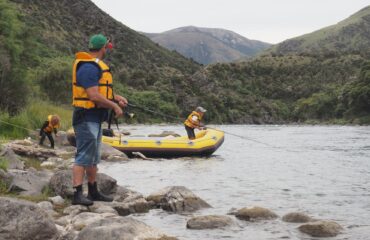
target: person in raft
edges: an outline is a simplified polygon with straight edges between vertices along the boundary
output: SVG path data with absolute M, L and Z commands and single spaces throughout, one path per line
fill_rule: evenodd
M 56 136 L 57 132 L 57 129 L 60 128 L 60 120 L 59 116 L 55 115 L 49 115 L 47 119 L 42 126 L 39 134 L 41 138 L 39 144 L 42 145 L 43 145 L 46 136 L 48 138 L 50 142 L 51 148 L 54 148 L 54 140 L 52 135 L 53 131 Z
M 200 106 L 198 106 L 188 117 L 185 121 L 184 123 L 187 134 L 189 139 L 192 140 L 196 138 L 195 135 L 194 130 L 195 128 L 200 129 L 204 129 L 204 125 L 201 122 L 202 119 L 204 114 L 206 111 L 207 110 Z
M 89 52 L 80 52 L 76 53 L 76 58 L 73 65 L 72 84 L 73 104 L 74 108 L 73 112 L 72 123 L 74 130 L 77 150 L 73 167 L 73 181 L 74 195 L 72 200 L 72 204 L 89 206 L 93 204 L 93 201 L 103 201 L 110 202 L 114 199 L 99 192 L 96 181 L 96 177 L 98 169 L 97 166 L 100 161 L 100 154 L 102 131 L 101 123 L 108 119 L 108 110 L 111 109 L 115 112 L 115 117 L 120 117 L 123 113 L 122 108 L 128 104 L 126 98 L 113 94 L 113 79 L 109 67 L 103 60 L 106 56 L 113 46 L 104 35 L 98 34 L 91 37 L 89 41 Z M 88 193 L 87 197 L 84 196 L 82 187 L 85 174 L 87 175 L 88 185 Z

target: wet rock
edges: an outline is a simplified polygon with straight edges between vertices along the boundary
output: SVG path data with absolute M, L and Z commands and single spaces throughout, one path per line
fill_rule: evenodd
M 143 198 L 143 195 L 140 193 L 127 188 L 122 186 L 117 186 L 117 188 L 116 192 L 114 196 L 114 201 L 121 202 L 125 201 L 125 199 L 127 203 L 128 202 L 141 198 Z
M 172 131 L 163 131 L 162 133 L 158 134 L 149 134 L 148 137 L 166 137 L 169 136 L 178 137 L 182 136 Z
M 13 150 L 10 147 L 6 147 L 1 151 L 0 156 L 4 158 L 5 158 L 8 163 L 7 169 L 15 169 L 24 170 L 25 166 L 24 167 L 24 163 L 19 156 L 15 154 Z
M 57 196 L 53 197 L 49 197 L 48 200 L 54 205 L 62 205 L 66 202 L 65 201 L 61 196 Z
M 197 196 L 187 188 L 182 186 L 173 186 L 171 187 L 167 187 L 157 192 L 153 193 L 147 197 L 147 201 L 153 201 L 156 205 L 164 210 L 169 211 L 180 213 L 181 212 L 190 212 L 198 210 L 203 208 L 207 208 L 211 207 L 209 204 Z
M 37 203 L 37 207 L 38 206 L 42 209 L 46 211 L 51 211 L 53 210 L 53 206 L 50 202 L 46 201 L 42 201 L 42 202 Z
M 48 184 L 50 178 L 50 174 L 47 172 L 37 171 L 33 171 L 31 168 L 29 171 L 17 170 L 14 169 L 9 171 L 13 178 L 11 185 L 11 189 L 15 191 L 20 191 L 20 194 L 25 195 L 38 195 L 42 193 L 42 189 Z
M 230 225 L 234 222 L 233 221 L 230 217 L 226 216 L 216 215 L 210 215 L 206 216 L 202 216 L 194 217 L 187 221 L 187 228 L 192 229 L 209 229 L 220 228 L 225 227 Z
M 118 150 L 107 144 L 102 143 L 101 148 L 101 159 L 104 160 L 112 159 L 114 157 L 119 157 L 123 159 L 128 160 L 128 157 L 122 152 Z
M 97 182 L 98 189 L 103 193 L 106 194 L 111 194 L 116 192 L 117 190 L 117 181 L 113 178 L 103 173 L 98 173 L 96 178 Z
M 313 237 L 333 237 L 338 235 L 343 229 L 338 223 L 331 221 L 319 221 L 315 222 L 309 223 L 299 226 L 299 230 L 302 232 L 307 234 Z
M 126 155 L 118 156 L 113 156 L 112 155 L 108 156 L 105 160 L 105 161 L 110 162 L 115 162 L 128 161 L 129 159 Z
M 120 216 L 126 216 L 135 213 L 144 213 L 149 212 L 150 208 L 151 210 L 151 206 L 144 198 L 140 198 L 132 201 L 127 201 L 127 200 L 123 202 L 114 202 L 111 204 L 112 208 L 116 210 Z
M 278 215 L 271 211 L 265 208 L 259 207 L 254 207 L 252 208 L 243 208 L 238 210 L 235 215 L 238 218 L 242 220 L 250 221 L 257 220 L 265 220 L 274 219 L 278 217 Z
M 31 239 L 36 240 L 53 239 L 57 239 L 58 235 L 57 229 L 51 218 L 40 208 L 36 204 L 26 201 L 9 198 L 0 197 L 0 239 L 8 239 L 27 240 Z
M 313 221 L 313 219 L 307 215 L 303 213 L 295 212 L 291 212 L 293 213 L 289 213 L 283 216 L 282 219 L 283 221 L 293 223 L 304 223 L 308 222 Z
M 177 238 L 167 237 L 164 233 L 137 220 L 127 217 L 114 217 L 110 218 L 102 219 L 91 224 L 85 227 L 77 236 L 77 240 L 99 240 L 104 239 L 127 240 L 131 240 L 135 239 L 140 240 L 148 239 L 153 240 L 158 240 L 163 239 L 174 240 Z

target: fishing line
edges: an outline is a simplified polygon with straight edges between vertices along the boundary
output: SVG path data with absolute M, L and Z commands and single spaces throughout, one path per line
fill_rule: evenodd
M 273 148 L 280 149 L 285 149 L 286 151 L 295 152 L 295 151 L 285 148 L 276 146 L 263 142 L 259 141 L 249 137 L 243 136 L 229 132 L 222 130 L 217 129 L 209 127 L 207 127 L 207 128 L 218 131 L 223 132 L 229 135 L 240 138 L 246 140 L 254 142 L 260 144 Z M 135 104 L 130 104 L 129 102 L 128 106 L 130 107 L 139 109 L 150 113 L 175 120 L 179 120 L 182 121 L 183 119 L 178 117 L 172 116 L 155 111 L 151 109 L 139 106 Z

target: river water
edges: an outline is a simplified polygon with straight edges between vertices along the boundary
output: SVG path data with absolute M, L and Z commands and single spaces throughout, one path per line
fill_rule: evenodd
M 169 213 L 159 210 L 151 210 L 150 213 L 134 215 L 134 217 L 179 239 L 196 239 L 203 240 L 226 239 L 260 240 L 275 239 L 315 239 L 297 231 L 299 224 L 285 223 L 281 219 L 261 222 L 248 222 L 236 220 L 236 224 L 231 228 L 212 230 L 186 230 L 186 221 L 192 216 L 208 214 L 225 214 L 232 208 L 259 206 L 268 208 L 280 216 L 293 211 L 303 212 L 315 218 L 336 221 L 344 227 L 343 233 L 331 239 L 341 239 L 370 240 L 370 127 L 348 126 L 281 126 L 223 125 L 216 127 L 227 132 L 244 136 L 249 140 L 226 134 L 224 143 L 210 158 L 196 158 L 146 161 L 138 159 L 119 163 L 105 163 L 100 165 L 100 171 L 114 177 L 120 185 L 127 186 L 146 195 L 167 186 L 178 185 L 185 186 L 214 207 L 187 215 L 181 215 Z M 166 129 L 182 134 L 186 131 L 180 126 L 123 126 L 134 134 L 159 133 Z

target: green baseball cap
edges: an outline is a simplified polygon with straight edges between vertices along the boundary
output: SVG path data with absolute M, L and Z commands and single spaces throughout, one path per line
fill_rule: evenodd
M 98 50 L 105 46 L 107 43 L 107 39 L 104 35 L 100 34 L 97 34 L 92 36 L 89 41 L 89 49 L 94 50 Z

